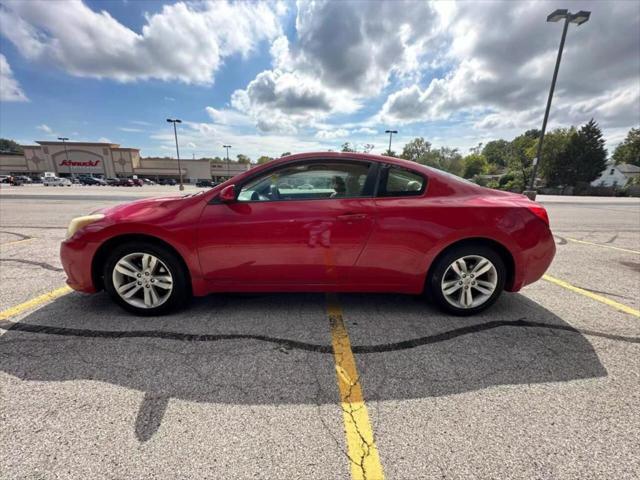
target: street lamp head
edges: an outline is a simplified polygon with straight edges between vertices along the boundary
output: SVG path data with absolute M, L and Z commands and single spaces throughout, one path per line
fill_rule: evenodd
M 57 139 L 62 141 L 65 142 L 63 141 L 67 141 L 70 139 L 66 137 L 59 137 Z
M 232 148 L 232 146 L 230 145 L 223 145 L 223 148 Z
M 166 121 L 170 123 L 182 123 L 180 119 L 173 119 L 167 118 Z
M 397 134 L 399 132 L 396 130 L 386 130 L 385 133 Z
M 569 13 L 567 9 L 558 9 L 553 12 L 547 17 L 547 22 L 557 22 L 565 18 L 569 15 Z
M 589 20 L 591 12 L 587 11 L 582 11 L 582 10 L 571 16 L 571 23 L 574 23 L 578 25 L 578 26 L 582 24 L 587 22 Z

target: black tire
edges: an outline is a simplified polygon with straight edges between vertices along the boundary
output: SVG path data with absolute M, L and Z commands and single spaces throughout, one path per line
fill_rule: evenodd
M 114 248 L 105 261 L 103 272 L 104 289 L 115 302 L 127 311 L 142 316 L 154 316 L 163 315 L 183 307 L 191 297 L 190 285 L 187 273 L 182 263 L 175 253 L 163 246 L 148 242 L 127 242 Z M 165 264 L 173 279 L 173 288 L 167 300 L 157 307 L 145 308 L 137 307 L 128 303 L 117 293 L 113 283 L 113 272 L 118 261 L 127 255 L 138 252 L 152 254 Z
M 445 312 L 458 316 L 468 316 L 476 314 L 490 307 L 498 299 L 504 288 L 507 273 L 504 262 L 500 255 L 493 249 L 485 245 L 479 244 L 468 244 L 451 248 L 438 257 L 433 264 L 425 283 L 425 294 L 427 298 Z M 475 255 L 481 256 L 489 260 L 495 267 L 497 274 L 497 282 L 496 287 L 492 294 L 481 304 L 477 306 L 469 308 L 461 308 L 452 304 L 446 299 L 441 287 L 442 279 L 450 265 L 456 260 L 463 257 Z

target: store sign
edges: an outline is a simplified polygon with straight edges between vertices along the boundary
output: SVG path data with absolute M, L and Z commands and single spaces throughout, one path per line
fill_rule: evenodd
M 62 160 L 59 164 L 59 166 L 84 167 L 95 167 L 99 165 L 100 161 L 101 160 L 89 161 L 76 161 Z

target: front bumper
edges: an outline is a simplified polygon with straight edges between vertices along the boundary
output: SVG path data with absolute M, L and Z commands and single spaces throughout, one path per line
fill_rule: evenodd
M 92 269 L 92 262 L 97 246 L 92 243 L 75 240 L 72 238 L 61 242 L 60 255 L 62 265 L 67 276 L 66 283 L 74 290 L 86 293 L 95 293 L 97 290 L 93 280 Z

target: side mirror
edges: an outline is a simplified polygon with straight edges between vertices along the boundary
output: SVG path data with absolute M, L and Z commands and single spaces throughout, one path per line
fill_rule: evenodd
M 219 200 L 224 203 L 228 203 L 233 202 L 236 200 L 236 194 L 235 185 L 232 184 L 227 186 L 223 188 L 219 195 Z

